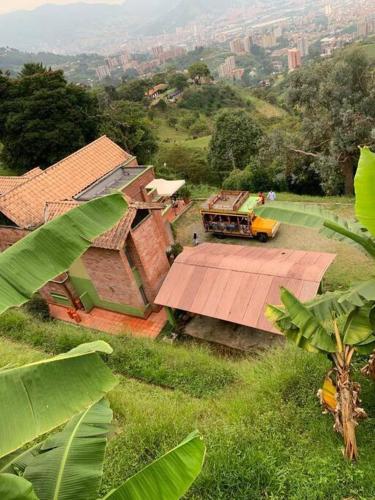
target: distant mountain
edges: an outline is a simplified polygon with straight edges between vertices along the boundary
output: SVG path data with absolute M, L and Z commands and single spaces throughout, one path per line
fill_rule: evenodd
M 227 9 L 250 3 L 251 0 L 179 0 L 175 6 L 170 6 L 169 10 L 163 14 L 163 13 L 153 22 L 143 27 L 143 30 L 153 34 L 162 32 L 163 31 L 169 31 L 193 21 L 198 20 L 203 16 L 204 17 L 209 16 L 213 18 L 224 13 Z
M 115 51 L 131 34 L 156 34 L 173 30 L 177 27 L 206 16 L 213 18 L 224 13 L 229 8 L 252 4 L 255 0 L 125 0 L 123 4 L 119 5 L 78 3 L 66 5 L 45 5 L 31 11 L 18 11 L 6 14 L 0 16 L 0 46 L 8 46 L 30 52 L 46 51 L 69 54 L 73 54 L 85 52 L 108 52 Z M 272 0 L 257 0 L 267 4 Z

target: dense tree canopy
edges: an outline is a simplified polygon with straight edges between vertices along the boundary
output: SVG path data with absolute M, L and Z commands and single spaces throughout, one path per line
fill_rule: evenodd
M 158 155 L 158 174 L 165 177 L 180 178 L 184 179 L 194 184 L 204 183 L 208 183 L 212 180 L 210 176 L 210 172 L 207 166 L 207 161 L 204 152 L 199 149 L 185 147 L 181 145 L 176 145 L 165 147 L 161 149 Z
M 375 93 L 373 69 L 370 62 L 360 50 L 351 50 L 328 60 L 308 65 L 291 74 L 287 94 L 287 102 L 301 117 L 302 122 L 301 133 L 301 153 L 305 152 L 320 176 L 323 189 L 328 193 L 340 192 L 340 184 L 344 181 L 345 193 L 349 194 L 353 193 L 354 170 L 359 156 L 358 146 L 366 144 L 370 146 L 375 145 L 375 138 L 372 133 L 375 126 Z
M 262 136 L 262 131 L 258 126 L 244 110 L 235 111 L 227 111 L 223 112 L 217 117 L 210 145 L 209 156 L 210 165 L 215 176 L 219 179 L 223 179 L 234 169 L 242 169 L 251 162 L 252 158 L 257 155 L 259 148 L 259 142 Z
M 100 128 L 100 132 L 105 134 L 126 150 L 137 156 L 139 164 L 148 164 L 154 154 L 157 150 L 157 143 L 151 128 L 146 117 L 144 109 L 141 104 L 125 101 L 114 101 L 103 109 L 103 116 Z
M 171 88 L 175 88 L 180 91 L 184 90 L 188 85 L 188 78 L 182 73 L 173 72 L 168 78 L 168 83 Z
M 139 79 L 135 79 L 137 80 L 132 80 L 119 86 L 117 90 L 117 98 L 122 99 L 128 101 L 139 102 L 143 102 L 145 98 L 145 94 L 147 90 L 151 85 L 147 80 Z
M 209 69 L 207 65 L 203 62 L 195 62 L 189 67 L 188 71 L 191 79 L 193 79 L 196 83 L 200 83 L 203 78 L 207 78 L 211 76 L 210 70 Z
M 80 148 L 97 137 L 98 112 L 97 101 L 84 89 L 75 85 L 67 83 L 61 71 L 51 71 L 38 64 L 28 64 L 16 79 L 5 75 L 0 75 L 0 140 L 4 146 L 2 154 L 4 160 L 9 167 L 19 172 L 24 172 L 36 166 L 47 167 Z

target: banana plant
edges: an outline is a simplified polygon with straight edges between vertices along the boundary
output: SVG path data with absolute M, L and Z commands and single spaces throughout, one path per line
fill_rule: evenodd
M 366 417 L 364 410 L 359 406 L 360 385 L 351 380 L 351 364 L 353 356 L 357 353 L 370 355 L 368 363 L 361 372 L 375 379 L 375 278 L 356 284 L 345 291 L 328 292 L 304 304 L 284 288 L 281 292 L 282 306 L 268 306 L 266 313 L 269 318 L 288 339 L 307 351 L 327 354 L 333 362 L 331 374 L 327 376 L 322 388 L 319 393 L 324 408 L 335 415 L 335 429 L 343 435 L 345 447 L 345 456 L 351 460 L 358 458 L 358 451 L 355 430 L 359 420 Z M 375 155 L 365 146 L 361 151 L 358 167 L 355 178 L 355 190 L 356 194 L 355 211 L 357 221 L 348 221 L 318 207 L 303 206 L 292 204 L 272 204 L 256 208 L 256 214 L 273 218 L 285 223 L 318 229 L 323 234 L 329 237 L 352 243 L 375 259 Z M 340 329 L 341 324 L 345 325 Z
M 266 313 L 268 317 L 288 339 L 304 350 L 325 355 L 331 359 L 333 365 L 326 377 L 323 387 L 319 392 L 320 399 L 325 410 L 333 414 L 335 419 L 334 429 L 343 435 L 345 448 L 344 453 L 349 460 L 354 460 L 358 458 L 358 451 L 355 428 L 360 420 L 366 418 L 366 413 L 360 406 L 360 385 L 352 380 L 351 375 L 353 358 L 356 353 L 363 354 L 371 352 L 375 347 L 375 306 L 358 307 L 352 310 L 341 329 L 337 319 L 333 316 L 331 321 L 327 320 L 322 321 L 315 311 L 299 301 L 295 296 L 283 287 L 281 293 L 282 307 L 268 306 Z
M 362 147 L 355 179 L 355 191 L 356 195 L 355 206 L 356 221 L 349 221 L 341 218 L 319 207 L 292 203 L 274 203 L 258 207 L 255 211 L 259 215 L 276 219 L 284 223 L 318 229 L 325 236 L 348 242 L 355 245 L 375 260 L 375 154 L 367 147 Z M 353 285 L 349 290 L 323 294 L 305 305 L 318 316 L 320 320 L 329 319 L 333 316 L 338 317 L 345 316 L 358 307 L 364 307 L 369 304 L 375 304 L 375 278 Z M 375 353 L 370 356 L 368 364 L 364 367 L 363 372 L 375 380 Z
M 105 448 L 113 413 L 103 398 L 118 382 L 99 354 L 110 355 L 112 348 L 102 340 L 79 346 L 65 354 L 19 367 L 6 367 L 0 370 L 0 499 L 5 500 L 56 500 L 95 499 L 101 481 Z M 94 239 L 114 225 L 125 213 L 127 205 L 122 195 L 118 193 L 91 201 L 76 208 L 29 234 L 0 255 L 0 314 L 10 307 L 22 305 L 49 280 L 69 269 L 72 263 L 88 249 Z M 174 449 L 124 483 L 105 497 L 115 499 L 178 499 L 185 493 L 201 470 L 205 454 L 205 447 L 199 433 L 194 433 Z M 62 431 L 30 447 L 37 438 L 66 423 Z

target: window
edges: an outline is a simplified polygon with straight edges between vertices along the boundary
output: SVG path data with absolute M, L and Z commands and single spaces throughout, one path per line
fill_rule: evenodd
M 59 304 L 66 305 L 71 305 L 71 302 L 69 298 L 64 295 L 55 292 L 51 292 L 50 295 L 55 302 Z
M 135 217 L 131 226 L 132 229 L 136 228 L 142 222 L 150 215 L 150 211 L 146 209 L 138 209 Z

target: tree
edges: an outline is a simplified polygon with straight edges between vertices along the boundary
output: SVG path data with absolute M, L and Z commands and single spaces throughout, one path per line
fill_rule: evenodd
M 342 54 L 326 61 L 313 63 L 294 72 L 290 75 L 287 97 L 288 104 L 302 116 L 302 148 L 290 148 L 295 152 L 306 155 L 320 173 L 322 186 L 325 191 L 334 188 L 339 190 L 339 184 L 336 179 L 339 174 L 344 180 L 344 190 L 346 194 L 353 194 L 353 183 L 355 168 L 358 158 L 358 144 L 375 145 L 375 137 L 370 134 L 375 125 L 375 95 L 373 83 L 372 65 L 361 50 L 353 50 Z
M 103 118 L 100 127 L 100 133 L 105 134 L 122 147 L 137 157 L 140 164 L 148 164 L 158 148 L 157 142 L 143 108 L 140 104 L 123 101 L 116 101 L 103 108 Z
M 147 80 L 140 79 L 136 79 L 122 85 L 118 87 L 117 92 L 118 99 L 122 99 L 122 100 L 141 103 L 144 101 L 146 92 L 151 85 Z
M 24 172 L 36 166 L 44 168 L 54 163 L 85 145 L 97 137 L 98 111 L 97 101 L 84 89 L 76 85 L 67 83 L 61 71 L 53 71 L 45 69 L 40 65 L 31 64 L 25 66 L 17 78 L 0 76 L 0 140 L 4 146 L 2 155 L 5 162 L 9 167 L 19 172 Z
M 169 86 L 176 89 L 180 91 L 184 90 L 188 85 L 188 78 L 182 73 L 173 73 L 173 74 L 169 76 L 168 81 Z
M 345 454 L 350 460 L 358 457 L 355 431 L 358 420 L 366 415 L 359 406 L 358 398 L 360 387 L 351 380 L 351 362 L 355 353 L 371 355 L 368 364 L 363 368 L 363 373 L 375 379 L 375 342 L 374 325 L 375 303 L 375 280 L 371 279 L 353 286 L 349 290 L 326 293 L 305 304 L 301 304 L 290 292 L 283 290 L 281 296 L 284 307 L 269 306 L 267 315 L 283 333 L 300 347 L 309 351 L 327 354 L 333 362 L 332 370 L 334 378 L 327 378 L 328 391 L 324 386 L 321 392 L 323 404 L 335 417 L 335 429 L 343 434 L 345 445 Z M 258 215 L 275 218 L 282 222 L 316 228 L 329 237 L 349 241 L 368 253 L 375 260 L 375 155 L 367 148 L 362 148 L 355 179 L 356 196 L 355 211 L 358 222 L 344 220 L 325 210 L 307 208 L 297 209 L 290 204 L 275 204 L 254 209 Z M 329 396 L 330 386 L 334 396 Z
M 209 69 L 207 65 L 205 63 L 201 62 L 196 62 L 191 65 L 188 69 L 189 74 L 191 79 L 196 83 L 200 84 L 203 78 L 204 79 L 211 78 L 211 74 Z
M 207 183 L 211 181 L 210 171 L 207 167 L 207 162 L 204 153 L 200 149 L 188 148 L 178 144 L 166 147 L 161 150 L 158 156 L 158 171 L 159 175 L 175 178 L 181 178 L 194 184 Z
M 231 190 L 240 190 L 256 192 L 267 191 L 275 185 L 276 181 L 272 171 L 269 167 L 263 166 L 258 161 L 253 161 L 251 164 L 246 166 L 243 170 L 237 169 L 232 170 L 223 183 L 223 188 Z
M 103 397 L 118 382 L 98 353 L 111 354 L 112 348 L 101 340 L 87 344 L 83 344 L 62 355 L 19 367 L 6 367 L 0 370 L 0 391 L 2 398 L 0 413 L 0 496 L 5 500 L 20 498 L 26 500 L 91 499 L 96 498 L 102 474 L 105 448 L 112 418 L 112 412 Z M 118 193 L 88 202 L 51 221 L 18 242 L 0 255 L 0 312 L 23 303 L 47 281 L 64 271 L 87 250 L 93 240 L 116 223 L 123 216 L 127 206 L 122 194 Z M 206 448 L 197 432 L 189 436 L 178 446 L 130 478 L 118 488 L 110 492 L 105 498 L 116 500 L 124 498 L 164 498 L 177 499 L 183 496 L 201 470 Z M 30 447 L 29 443 L 70 420 L 63 430 Z
M 212 169 L 217 178 L 223 180 L 234 168 L 242 169 L 249 164 L 253 157 L 258 154 L 259 146 L 259 142 L 262 135 L 261 130 L 245 111 L 226 111 L 222 113 L 217 117 L 209 149 L 209 160 Z

